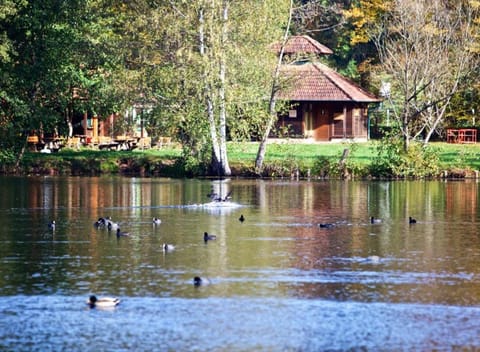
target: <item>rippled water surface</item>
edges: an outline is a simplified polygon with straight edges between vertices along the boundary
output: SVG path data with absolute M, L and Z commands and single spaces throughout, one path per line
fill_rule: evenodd
M 480 348 L 480 248 L 478 203 L 478 184 L 474 182 L 358 182 L 228 180 L 187 180 L 120 178 L 22 178 L 1 177 L 0 185 L 0 350 L 30 351 L 61 350 L 79 351 L 142 350 L 208 351 L 295 350 L 443 350 Z M 115 310 L 89 309 L 84 302 L 91 294 L 121 297 L 122 302 Z M 93 223 L 102 216 L 110 216 L 131 236 L 118 238 L 114 232 L 93 227 Z M 212 204 L 206 195 L 213 190 L 222 196 L 232 191 L 230 202 Z M 194 288 L 193 279 L 197 275 L 209 279 L 209 285 Z M 217 240 L 204 243 L 203 232 L 217 235 Z M 173 244 L 176 250 L 164 252 L 163 243 Z M 370 224 L 370 216 L 379 217 L 382 223 Z M 47 225 L 52 219 L 58 224 L 53 232 Z M 160 226 L 152 224 L 153 216 L 162 219 Z M 408 224 L 409 215 L 418 219 L 416 224 Z M 334 224 L 329 228 L 319 228 L 320 223 Z M 243 223 L 238 220 L 241 214 L 246 217 Z

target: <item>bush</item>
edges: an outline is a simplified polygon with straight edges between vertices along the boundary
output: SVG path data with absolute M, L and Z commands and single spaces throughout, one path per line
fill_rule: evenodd
M 330 176 L 332 176 L 337 173 L 334 166 L 335 162 L 333 158 L 332 157 L 322 156 L 318 156 L 314 162 L 312 169 L 312 174 L 322 178 L 326 178 Z
M 16 157 L 14 152 L 10 150 L 0 150 L 0 172 L 3 173 L 8 173 L 12 168 L 13 170 L 16 161 Z
M 419 142 L 411 142 L 407 151 L 404 150 L 404 141 L 399 134 L 393 131 L 385 136 L 381 141 L 377 143 L 376 148 L 377 153 L 372 162 L 370 169 L 370 174 L 375 177 L 397 177 L 404 178 L 413 177 L 413 178 L 437 176 L 439 173 L 439 162 L 438 151 L 432 147 Z

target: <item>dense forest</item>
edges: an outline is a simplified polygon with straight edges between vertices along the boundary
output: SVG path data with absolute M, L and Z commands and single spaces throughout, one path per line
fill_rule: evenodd
M 148 129 L 173 136 L 183 145 L 186 163 L 206 163 L 217 174 L 230 174 L 225 146 L 226 140 L 244 140 L 267 133 L 281 104 L 275 104 L 275 91 L 278 86 L 278 57 L 269 47 L 274 42 L 284 42 L 292 35 L 309 35 L 333 50 L 327 64 L 385 99 L 376 112 L 376 123 L 385 124 L 387 116 L 407 152 L 411 142 L 420 139 L 426 144 L 434 136 L 442 135 L 446 126 L 477 126 L 479 86 L 477 82 L 478 69 L 480 3 L 475 0 L 317 0 L 257 0 L 239 1 L 223 0 L 167 1 L 145 0 L 128 1 L 94 0 L 4 0 L 0 5 L 0 154 L 12 153 L 21 158 L 29 131 L 38 129 L 62 135 L 70 135 L 72 116 L 75 111 L 87 111 L 101 118 L 139 103 L 148 106 Z M 261 150 L 256 165 L 261 168 Z

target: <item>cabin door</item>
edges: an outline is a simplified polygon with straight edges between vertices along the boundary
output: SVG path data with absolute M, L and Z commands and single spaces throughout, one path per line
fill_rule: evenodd
M 313 136 L 316 141 L 330 141 L 330 125 L 329 110 L 324 106 L 320 106 L 316 105 L 313 109 L 313 129 L 314 131 Z

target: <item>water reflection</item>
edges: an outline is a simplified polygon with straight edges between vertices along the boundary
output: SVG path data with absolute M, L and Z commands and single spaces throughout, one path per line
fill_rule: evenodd
M 366 305 L 385 303 L 393 312 L 402 304 L 403 324 L 412 324 L 413 311 L 421 304 L 436 306 L 445 315 L 454 307 L 462 306 L 466 311 L 465 321 L 477 322 L 477 308 L 480 297 L 480 239 L 478 235 L 478 184 L 474 182 L 373 182 L 230 180 L 186 180 L 107 177 L 90 178 L 4 177 L 0 185 L 0 221 L 3 230 L 0 234 L 0 319 L 21 313 L 15 308 L 8 307 L 11 297 L 18 297 L 29 311 L 31 302 L 24 297 L 45 297 L 53 303 L 65 297 L 83 303 L 89 294 L 121 296 L 127 308 L 118 308 L 129 312 L 147 302 L 154 305 L 152 314 L 159 314 L 163 298 L 181 311 L 189 305 L 183 300 L 213 300 L 215 306 L 228 303 L 227 311 L 234 316 L 244 308 L 256 313 L 262 329 L 276 330 L 271 318 L 273 309 L 280 309 L 287 315 L 293 314 L 291 304 L 307 311 L 313 305 L 337 307 L 345 315 L 331 319 L 331 324 L 341 324 L 345 317 L 357 323 L 342 306 L 345 302 L 356 302 L 358 311 L 367 314 Z M 114 233 L 92 226 L 100 216 L 111 216 L 130 237 L 118 238 Z M 207 196 L 212 190 L 219 194 L 233 193 L 231 202 L 212 203 Z M 192 280 L 195 275 L 207 277 L 213 282 L 207 287 L 193 288 Z M 236 300 L 253 300 L 267 302 L 265 308 L 231 304 Z M 208 323 L 219 324 L 219 310 L 202 310 Z M 436 322 L 439 330 L 453 328 L 449 319 Z M 236 350 L 238 339 L 228 332 L 224 338 Z M 217 235 L 217 241 L 203 242 L 204 231 Z M 162 251 L 162 243 L 172 243 L 177 248 L 172 252 Z M 317 225 L 324 222 L 336 224 L 331 228 L 321 228 Z M 383 219 L 379 224 L 370 224 L 370 216 Z M 47 225 L 52 219 L 58 224 L 53 232 Z M 408 224 L 408 215 L 417 218 L 418 224 Z M 274 337 L 259 348 L 270 349 Z M 159 226 L 152 223 L 154 216 L 163 220 Z M 211 346 L 223 345 L 219 337 Z M 387 318 L 391 328 L 396 325 L 393 319 Z M 287 321 L 277 325 L 288 330 Z M 240 214 L 245 216 L 245 222 L 238 221 Z M 446 341 L 435 335 L 432 340 Z M 187 336 L 179 344 L 185 347 Z M 337 348 L 343 349 L 349 346 L 340 344 Z

